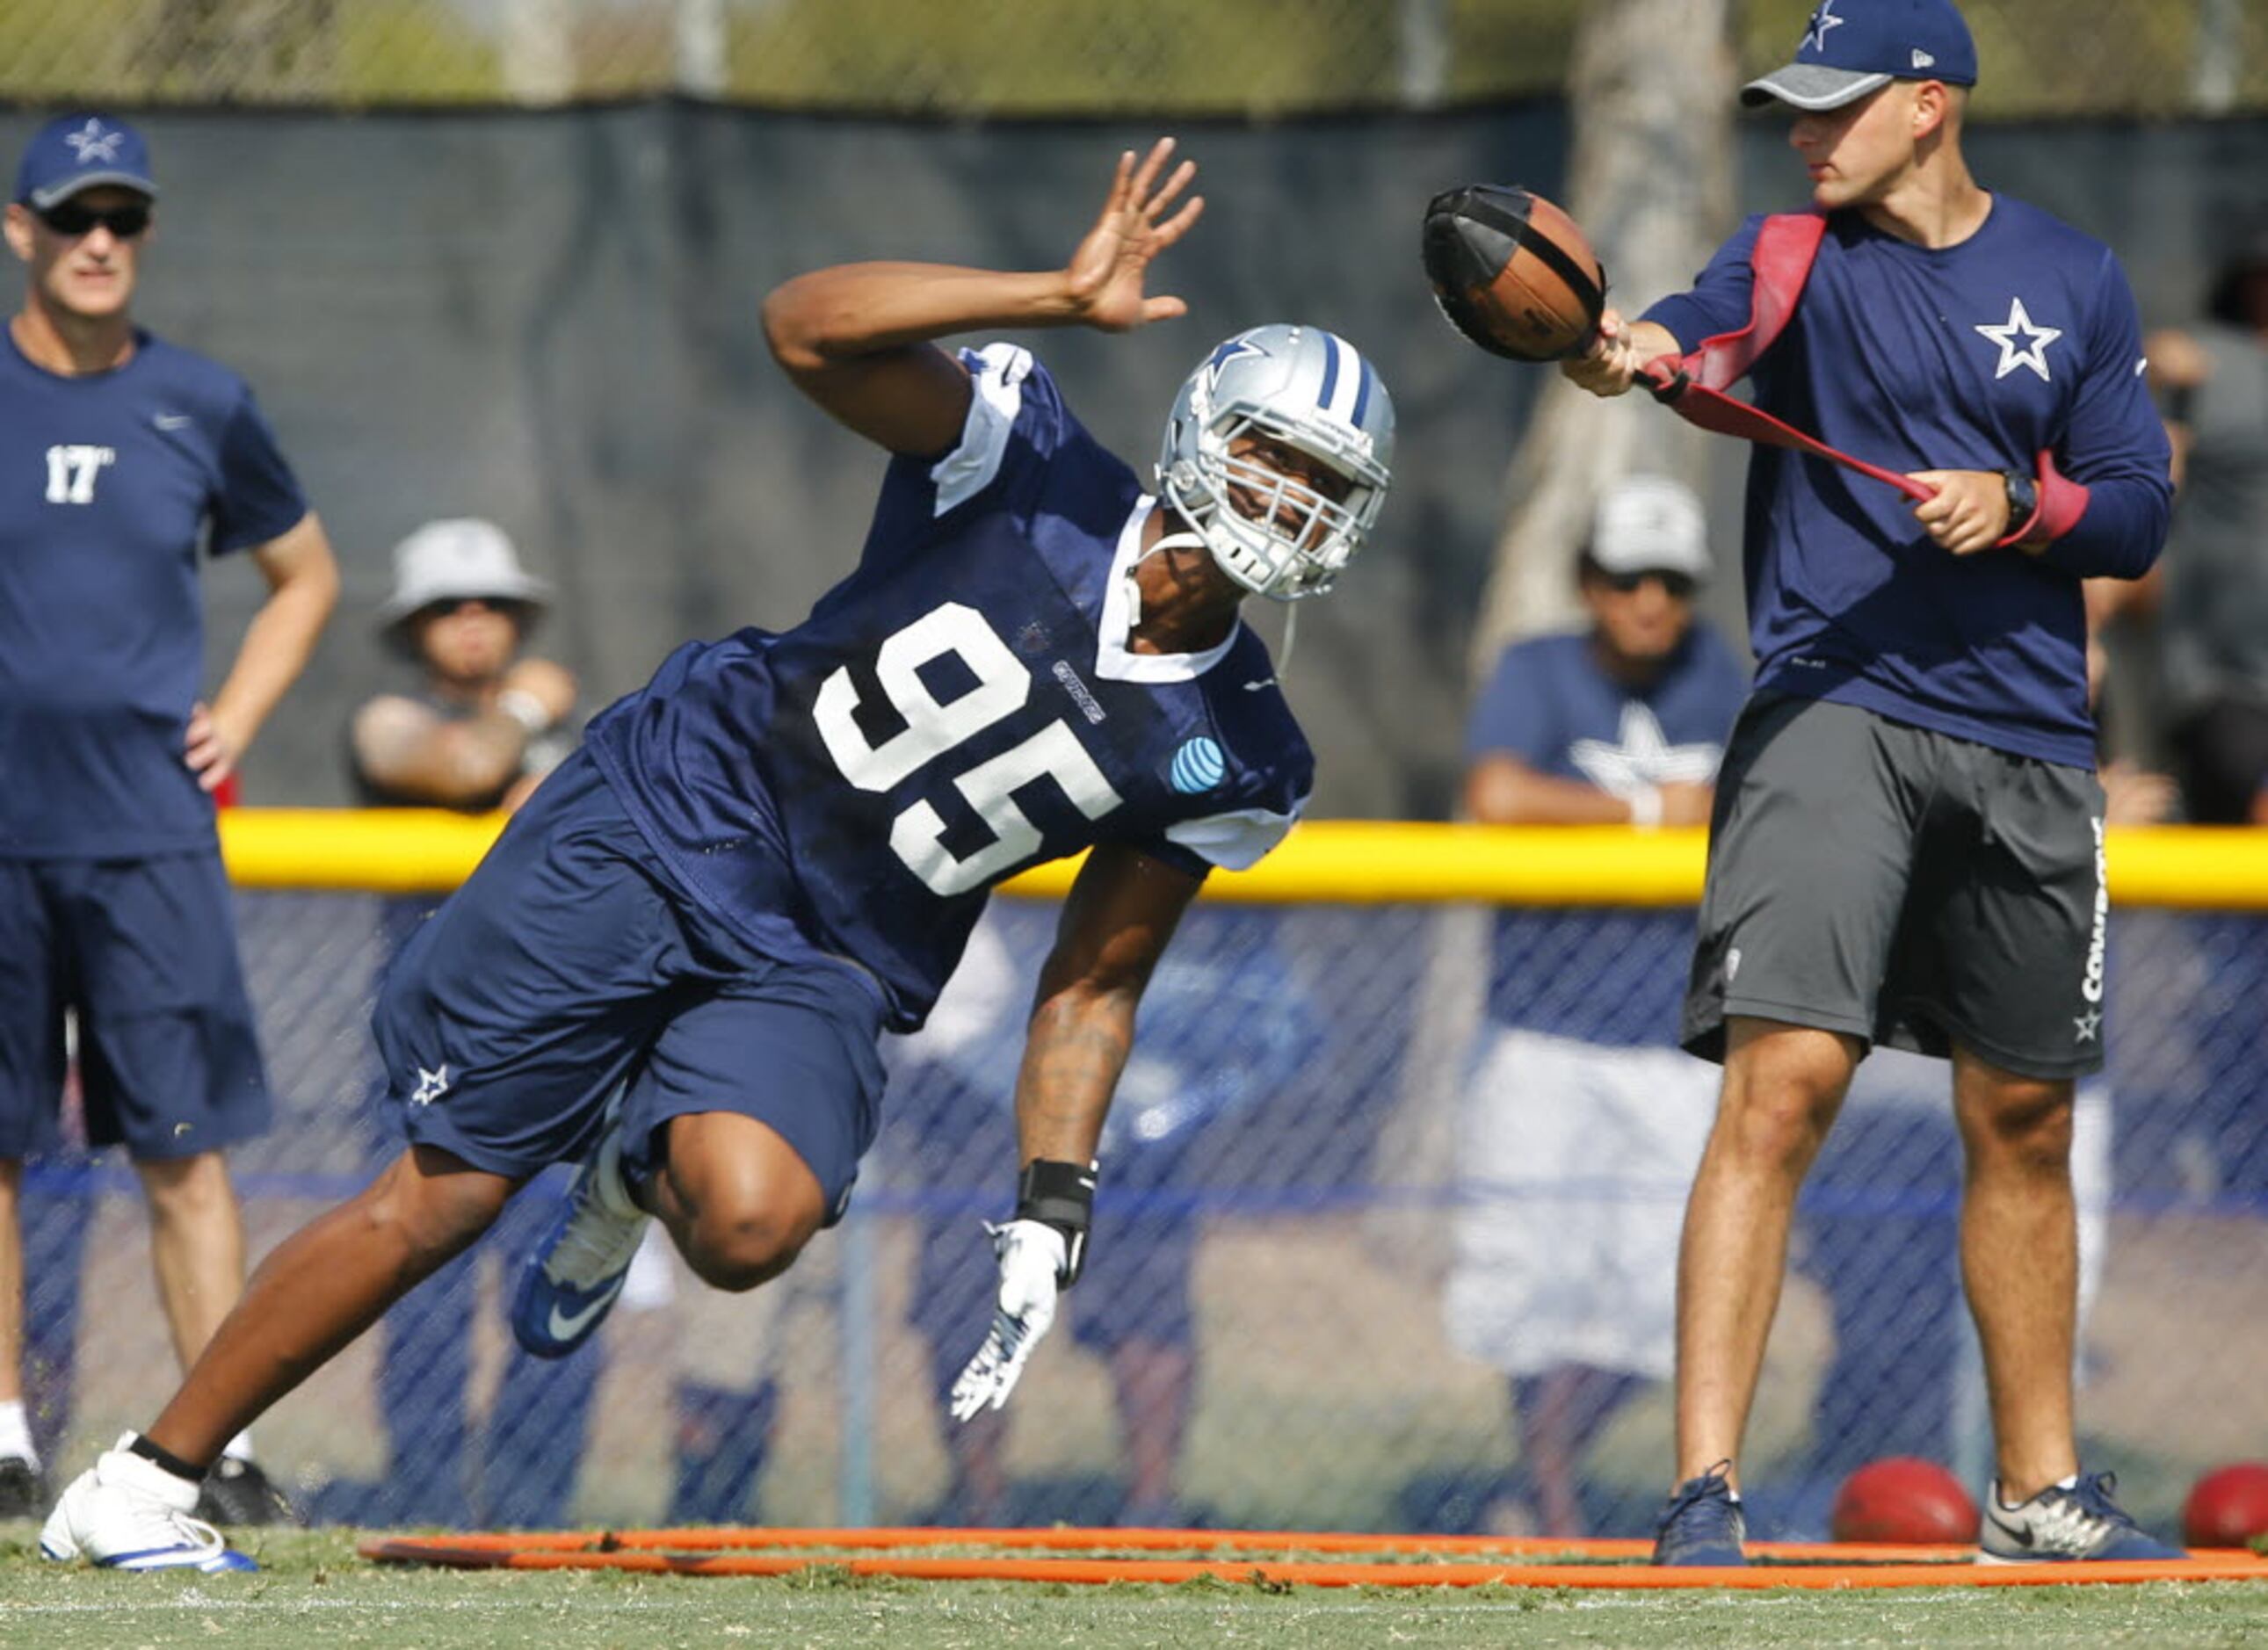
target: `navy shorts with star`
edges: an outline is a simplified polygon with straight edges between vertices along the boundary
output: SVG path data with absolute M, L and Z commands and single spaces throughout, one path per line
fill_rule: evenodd
M 658 1166 L 660 1125 L 676 1115 L 726 1110 L 755 1118 L 778 1133 L 821 1181 L 831 1221 L 839 1217 L 875 1128 L 884 1079 L 877 1045 L 883 1012 L 879 988 L 849 962 L 790 963 L 760 954 L 661 878 L 645 843 L 588 755 L 578 752 L 547 778 L 470 878 L 404 946 L 380 989 L 372 1028 L 409 1139 L 443 1149 L 481 1169 L 517 1178 L 585 1154 L 597 1138 L 611 1092 L 624 1084 L 625 1168 L 641 1177 Z
M 176 1160 L 238 1144 L 266 1130 L 273 1109 L 238 954 L 232 892 L 217 849 L 119 860 L 0 859 L 0 1159 L 14 1160 L 61 1143 L 58 1116 L 66 1080 L 65 1010 L 76 1013 L 86 1134 L 92 1145 L 124 1145 L 137 1161 Z

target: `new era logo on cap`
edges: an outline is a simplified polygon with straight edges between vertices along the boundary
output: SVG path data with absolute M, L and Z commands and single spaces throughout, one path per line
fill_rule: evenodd
M 1821 0 L 1808 19 L 1793 63 L 1744 86 L 1742 101 L 1752 107 L 1776 100 L 1806 110 L 1835 109 L 1872 92 L 1895 78 L 1929 77 L 1960 85 L 1974 85 L 1978 73 L 1975 48 L 1968 27 L 1952 0 Z
M 78 112 L 50 122 L 31 138 L 19 162 L 13 199 L 43 211 L 84 189 L 104 185 L 129 188 L 154 199 L 157 195 L 146 141 L 129 125 L 107 115 Z

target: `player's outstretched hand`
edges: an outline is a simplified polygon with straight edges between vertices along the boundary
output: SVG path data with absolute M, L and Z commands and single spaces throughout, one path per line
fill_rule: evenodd
M 1165 216 L 1197 173 L 1196 163 L 1185 159 L 1160 180 L 1175 146 L 1173 137 L 1160 138 L 1144 158 L 1129 150 L 1120 156 L 1110 189 L 1096 223 L 1073 253 L 1064 271 L 1068 294 L 1079 319 L 1101 329 L 1117 332 L 1187 313 L 1187 305 L 1180 297 L 1145 294 L 1145 270 L 1152 259 L 1178 240 L 1203 213 L 1204 197 L 1193 195 L 1168 217 Z
M 1000 1409 L 1016 1386 L 1032 1352 L 1054 1321 L 1060 1276 L 1068 1260 L 1064 1234 L 1054 1226 L 1035 1220 L 1014 1220 L 998 1226 L 987 1222 L 1001 1274 L 996 1311 L 986 1340 L 956 1381 L 950 1396 L 951 1413 L 957 1421 L 966 1421 L 987 1408 Z

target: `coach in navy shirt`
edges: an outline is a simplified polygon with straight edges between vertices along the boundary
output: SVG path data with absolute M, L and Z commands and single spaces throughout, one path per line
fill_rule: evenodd
M 144 139 L 116 119 L 78 113 L 43 127 L 25 151 L 4 220 L 7 243 L 29 273 L 26 298 L 0 345 L 0 1277 L 12 1280 L 0 1306 L 0 1348 L 14 1349 L 21 1317 L 17 1197 L 24 1156 L 54 1141 L 73 1021 L 90 1143 L 126 1145 L 148 1194 L 160 1297 L 184 1367 L 196 1356 L 242 1289 L 243 1237 L 221 1151 L 265 1128 L 270 1106 L 238 959 L 211 798 L 304 664 L 336 598 L 338 574 L 326 539 L 247 388 L 236 374 L 135 327 L 129 311 L 158 195 Z M 271 588 L 225 680 L 209 704 L 199 700 L 203 645 L 198 573 L 204 556 L 249 552 Z M 38 1469 L 12 1355 L 0 1360 L 0 1516 L 29 1513 L 39 1503 Z M 238 1522 L 278 1511 L 240 1435 L 207 1488 L 209 1514 Z
M 1661 1519 L 1657 1563 L 1741 1563 L 1742 1530 L 1735 1462 L 1780 1285 L 1795 1194 L 1867 1050 L 1878 1040 L 1948 1059 L 1968 1163 L 1962 1222 L 1963 1268 L 1983 1347 L 1999 1458 L 1982 1537 L 1987 1557 L 2030 1559 L 2180 1557 L 2140 1532 L 2077 1460 L 2071 1412 L 2077 1246 L 2068 1160 L 2074 1079 L 2101 1066 L 2103 996 L 2102 793 L 2094 774 L 2080 579 L 2142 575 L 2160 551 L 2170 505 L 2169 445 L 2146 394 L 2135 304 L 2116 258 L 2102 244 L 1971 177 L 1960 143 L 1977 52 L 1951 0 L 1822 0 L 1790 64 L 1747 87 L 1745 101 L 1785 103 L 1824 230 L 1792 319 L 1749 372 L 1758 405 L 1842 450 L 1910 475 L 1931 494 L 1918 506 L 1882 482 L 1778 449 L 1759 449 L 1749 471 L 1745 569 L 1757 686 L 1727 751 L 1684 1031 L 1688 1048 L 1725 1063 L 1718 1120 L 1690 1199 L 1680 1271 L 1676 1487 Z M 1572 379 L 1603 395 L 1625 392 L 1641 365 L 1742 331 L 1773 260 L 1757 255 L 1764 224 L 1752 220 L 1718 253 L 1694 286 L 1631 323 L 1611 313 Z

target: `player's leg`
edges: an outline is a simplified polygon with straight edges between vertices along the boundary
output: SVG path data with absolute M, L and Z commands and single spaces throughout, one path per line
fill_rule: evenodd
M 481 1171 L 436 1148 L 419 1145 L 405 1152 L 365 1190 L 285 1240 L 256 1270 L 235 1310 L 227 1315 L 196 1359 L 187 1380 L 144 1437 L 171 1455 L 200 1469 L 211 1465 L 229 1440 L 371 1325 L 391 1305 L 482 1234 L 501 1212 L 516 1182 L 503 1175 Z
M 1880 990 L 1894 949 L 1933 776 L 1914 733 L 1854 707 L 1764 693 L 1752 699 L 1736 726 L 1720 776 L 1683 1041 L 1689 1051 L 1724 1062 L 1718 1110 L 1687 1206 L 1678 1259 L 1676 1487 L 1661 1518 L 1657 1563 L 1740 1563 L 1738 1454 L 1780 1289 L 1796 1196 L 1877 1022 Z
M 1680 1484 L 1705 1475 L 1719 1463 L 1737 1460 L 1785 1275 L 1795 1203 L 1801 1183 L 1823 1142 L 1863 1049 L 1857 1038 L 1829 1031 L 1736 1015 L 1731 1020 L 1719 1109 L 1688 1204 L 1678 1261 L 1676 1461 Z
M 819 1228 L 841 1219 L 861 1156 L 873 1138 L 884 1078 L 878 1050 L 882 1001 L 864 973 L 831 961 L 793 965 L 752 952 L 726 932 L 703 932 L 698 952 L 710 971 L 702 995 L 674 999 L 667 1020 L 632 1068 L 563 1214 L 524 1264 L 512 1313 L 515 1336 L 537 1356 L 563 1357 L 592 1334 L 616 1299 L 649 1216 L 659 1216 L 688 1266 L 708 1284 L 733 1292 L 754 1288 L 784 1271 Z M 697 914 L 681 912 L 689 929 L 707 926 Z
M 151 1222 L 152 1257 L 159 1298 L 180 1368 L 186 1372 L 241 1293 L 245 1268 L 245 1242 L 239 1208 L 221 1153 L 210 1151 L 180 1159 L 138 1162 L 135 1165 L 145 1192 Z
M 26 1252 L 23 1220 L 23 1163 L 27 1155 L 57 1143 L 56 1118 L 68 1072 L 63 1004 L 69 988 L 48 895 L 52 875 L 43 864 L 0 859 L 0 1504 L 6 1516 L 26 1516 L 43 1503 L 46 1492 L 26 1397 Z
M 129 1568 L 247 1569 L 254 1566 L 192 1515 L 205 1477 L 229 1441 L 372 1323 L 391 1304 L 488 1228 L 514 1187 L 509 1179 L 475 1169 L 431 1147 L 407 1152 L 368 1189 L 286 1240 L 257 1270 L 235 1309 L 225 1318 L 155 1423 L 142 1434 L 129 1433 L 66 1490 L 41 1532 L 42 1556 Z
M 2018 1503 L 2078 1470 L 2073 1411 L 2073 1379 L 2078 1274 L 2076 1211 L 2070 1171 L 2074 1086 L 2072 1080 L 2029 1078 L 1999 1068 L 1963 1046 L 1955 1056 L 1955 1108 L 1967 1161 L 1961 1241 L 1962 1275 L 1981 1342 L 2002 1495 Z
M 753 1289 L 785 1271 L 825 1222 L 829 1208 L 817 1175 L 790 1144 L 771 1124 L 739 1113 L 717 1111 L 676 1115 L 666 1120 L 664 1151 L 644 1186 L 644 1197 L 696 1276 L 715 1288 L 737 1293 Z
M 2071 1174 L 2074 1079 L 2101 1068 L 2108 925 L 2102 789 L 2091 773 L 1962 744 L 1960 792 L 1974 801 L 1969 851 L 1946 858 L 1960 878 L 1933 914 L 1935 981 L 1928 983 L 1955 1047 L 1955 1106 L 1968 1164 L 1962 1244 L 1964 1276 L 1981 1338 L 2002 1481 L 1990 1488 L 1981 1551 L 1987 1559 L 2180 1558 L 2180 1550 L 2151 1540 L 2115 1502 L 2108 1476 L 2080 1472 L 2071 1410 L 2078 1284 L 2078 1229 Z

